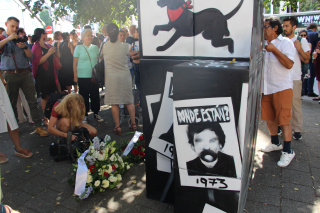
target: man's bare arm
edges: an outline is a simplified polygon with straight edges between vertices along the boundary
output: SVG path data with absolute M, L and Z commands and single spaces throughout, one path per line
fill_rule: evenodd
M 301 46 L 301 42 L 298 40 L 297 39 L 294 43 L 295 47 L 297 50 L 299 54 L 300 59 L 305 63 L 309 63 L 310 59 L 310 51 L 304 52 Z
M 0 49 L 3 48 L 4 45 L 8 42 L 14 39 L 17 39 L 18 37 L 18 35 L 16 33 L 12 33 L 11 35 L 4 39 L 0 41 Z
M 268 52 L 272 52 L 276 57 L 282 65 L 288 69 L 291 69 L 293 66 L 294 62 L 285 55 L 280 52 L 273 44 L 268 42 L 268 45 L 265 46 L 265 48 Z

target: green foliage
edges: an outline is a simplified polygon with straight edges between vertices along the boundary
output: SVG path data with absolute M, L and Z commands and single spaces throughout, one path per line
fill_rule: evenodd
M 45 25 L 44 27 L 48 26 L 52 26 L 52 22 L 54 21 L 50 18 L 49 11 L 47 10 L 43 10 L 45 11 L 40 12 L 39 16 L 42 21 L 43 21 Z
M 318 0 L 306 0 L 302 2 L 300 2 L 300 6 L 299 9 L 301 12 L 308 11 L 316 10 L 320 10 L 320 1 Z
M 283 10 L 285 10 L 290 7 L 291 7 L 291 11 L 297 11 L 298 7 L 298 1 L 299 3 L 299 11 L 302 12 L 307 11 L 311 11 L 320 10 L 320 1 L 318 0 L 286 0 L 284 1 Z M 279 13 L 280 1 L 282 0 L 273 0 L 272 2 L 274 9 L 274 14 Z M 270 13 L 270 6 L 271 0 L 264 0 L 265 13 L 267 14 Z
M 62 17 L 71 13 L 74 13 L 74 25 L 100 22 L 105 23 L 109 23 L 114 22 L 120 25 L 126 22 L 128 18 L 132 15 L 137 15 L 137 4 L 136 0 L 50 0 L 54 18 L 57 20 Z M 34 16 L 45 9 L 49 9 L 45 6 L 45 0 L 25 0 L 24 2 L 28 9 L 29 9 L 33 12 L 32 16 Z M 34 3 L 31 7 L 31 1 Z

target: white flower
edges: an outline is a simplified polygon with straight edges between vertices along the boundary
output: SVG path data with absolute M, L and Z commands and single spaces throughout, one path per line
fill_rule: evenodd
M 99 151 L 95 151 L 92 156 L 96 158 L 98 158 L 99 155 L 101 155 Z
M 127 165 L 127 170 L 131 169 L 130 168 L 130 165 Z
M 106 147 L 106 143 L 102 142 L 100 144 L 100 148 L 103 149 Z
M 86 160 L 92 162 L 93 160 L 93 163 L 96 159 L 92 156 L 88 155 L 86 158 Z
M 111 155 L 110 157 L 110 161 L 116 161 L 117 160 L 115 155 Z
M 110 174 L 112 171 L 112 167 L 109 163 L 108 167 L 109 168 L 105 171 Z
M 86 183 L 91 183 L 93 180 L 92 176 L 90 175 L 92 174 L 87 174 L 87 178 Z
M 100 180 L 96 180 L 94 184 L 97 188 L 100 184 Z
M 104 142 L 108 142 L 112 140 L 111 139 L 110 135 L 107 134 L 104 139 Z
M 117 178 L 119 182 L 120 180 L 121 182 L 122 178 L 120 174 L 117 174 Z
M 123 164 L 123 159 L 118 155 L 117 157 L 119 162 L 122 164 Z
M 119 179 L 118 178 L 112 175 L 109 175 L 111 176 L 107 179 L 111 182 L 115 182 Z
M 97 137 L 96 136 L 93 140 L 93 146 L 95 150 L 99 150 L 100 148 L 100 139 Z
M 104 188 L 108 188 L 109 186 L 109 181 L 107 180 L 103 180 L 102 183 L 102 187 Z
M 92 155 L 95 151 L 93 145 L 92 148 L 90 152 Z
M 105 160 L 104 159 L 104 156 L 100 154 L 98 156 L 98 160 L 101 161 Z
M 118 164 L 114 164 L 116 168 L 118 168 Z
M 92 141 L 93 141 L 93 143 L 97 142 L 100 143 L 100 139 L 96 136 L 97 137 L 94 137 Z

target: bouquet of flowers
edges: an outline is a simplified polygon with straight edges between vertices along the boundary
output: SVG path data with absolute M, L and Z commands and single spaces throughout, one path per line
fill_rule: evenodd
M 134 145 L 132 149 L 128 155 L 126 156 L 122 156 L 124 160 L 125 161 L 133 163 L 139 163 L 143 161 L 144 161 L 145 155 L 145 140 L 143 135 L 144 134 L 140 135 L 138 140 Z M 128 142 L 126 142 L 126 144 L 122 146 L 122 147 L 123 152 L 125 150 L 127 145 L 128 145 Z
M 87 173 L 86 188 L 85 192 L 78 198 L 83 199 L 88 197 L 91 192 L 99 191 L 102 192 L 109 188 L 110 189 L 114 188 L 118 184 L 122 181 L 122 174 L 131 167 L 127 162 L 124 162 L 122 158 L 116 151 L 115 145 L 117 141 L 110 142 L 110 136 L 107 135 L 104 140 L 101 140 L 97 137 L 94 138 L 87 154 L 84 159 L 85 162 L 88 169 Z M 79 166 L 75 163 L 74 166 L 76 168 Z M 78 153 L 79 157 L 82 153 Z

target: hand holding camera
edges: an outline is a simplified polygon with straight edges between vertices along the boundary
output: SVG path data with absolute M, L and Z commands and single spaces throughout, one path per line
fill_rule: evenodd
M 20 36 L 22 37 L 18 37 L 11 40 L 18 45 L 18 43 L 24 43 L 28 41 L 28 40 L 27 36 Z
M 19 37 L 16 33 L 13 33 L 7 38 L 11 41 L 18 39 Z

